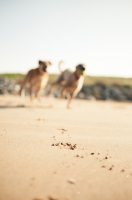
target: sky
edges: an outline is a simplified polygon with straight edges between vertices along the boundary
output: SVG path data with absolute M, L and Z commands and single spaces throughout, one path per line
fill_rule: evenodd
M 58 66 L 58 62 L 62 59 L 65 63 L 63 68 L 69 68 L 73 70 L 77 64 L 82 63 L 86 65 L 86 75 L 106 76 L 132 77 L 132 0 L 38 0 L 0 0 L 0 73 L 7 72 L 18 72 L 25 73 L 30 69 L 38 66 L 38 60 L 48 60 L 52 62 L 52 66 L 48 68 L 49 73 L 59 73 Z

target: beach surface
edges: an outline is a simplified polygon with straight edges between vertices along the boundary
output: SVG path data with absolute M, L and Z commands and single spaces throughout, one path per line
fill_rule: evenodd
M 0 200 L 132 200 L 132 103 L 125 103 L 97 101 L 74 100 L 71 105 L 71 109 L 66 109 L 66 100 L 61 100 L 53 98 L 43 98 L 41 103 L 36 102 L 30 103 L 28 98 L 24 100 L 19 97 L 6 95 L 8 96 L 0 96 Z

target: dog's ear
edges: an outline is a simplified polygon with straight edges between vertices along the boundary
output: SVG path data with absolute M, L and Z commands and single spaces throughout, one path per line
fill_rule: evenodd
M 45 63 L 47 64 L 47 66 L 51 65 L 51 62 L 49 61 Z
M 38 60 L 39 65 L 43 63 L 40 59 L 39 62 Z

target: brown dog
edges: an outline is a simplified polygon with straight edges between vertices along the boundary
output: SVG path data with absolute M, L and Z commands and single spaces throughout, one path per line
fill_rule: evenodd
M 78 93 L 81 89 L 83 85 L 84 79 L 84 74 L 85 68 L 83 64 L 81 64 L 77 65 L 75 70 L 76 71 L 72 72 L 69 70 L 68 69 L 62 72 L 60 68 L 60 66 L 62 62 L 63 61 L 61 61 L 58 66 L 60 70 L 61 73 L 57 80 L 53 83 L 51 84 L 48 94 L 50 94 L 51 93 L 54 86 L 57 85 L 61 85 L 62 87 L 61 93 L 61 97 L 63 97 L 65 93 L 66 97 L 67 95 L 68 101 L 67 108 L 71 107 L 70 106 L 70 103 L 73 98 L 75 98 Z
M 21 86 L 20 92 L 21 96 L 26 86 L 30 87 L 29 88 L 30 96 L 31 101 L 33 99 L 33 95 L 35 92 L 35 97 L 38 98 L 39 101 L 40 99 L 42 87 L 43 89 L 46 85 L 49 79 L 49 76 L 47 72 L 47 68 L 50 64 L 51 66 L 51 62 L 39 61 L 39 66 L 37 68 L 33 69 L 30 70 L 27 74 Z

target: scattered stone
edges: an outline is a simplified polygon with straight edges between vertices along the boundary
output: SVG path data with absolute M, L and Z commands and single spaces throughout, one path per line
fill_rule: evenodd
M 74 144 L 73 147 L 76 148 L 77 146 L 77 144 Z
M 61 130 L 63 131 L 67 131 L 67 130 L 62 128 Z
M 103 168 L 105 168 L 104 164 L 102 167 Z
M 58 198 L 54 198 L 50 196 L 49 195 L 48 200 L 58 200 Z
M 68 131 L 67 130 L 63 128 L 59 128 L 58 130 L 64 131 Z
M 76 156 L 77 157 L 79 157 L 78 153 Z
M 36 198 L 34 199 L 32 200 L 42 200 L 44 199 Z
M 16 106 L 19 108 L 22 108 L 26 106 L 22 104 L 21 104 Z
M 122 168 L 121 172 L 125 172 L 124 168 L 123 170 Z
M 67 129 L 61 128 L 57 130 L 61 130 L 62 132 L 62 134 L 68 130 L 65 130 Z
M 94 155 L 94 153 L 91 153 L 91 155 Z
M 55 146 L 59 146 L 60 142 L 55 144 L 57 145 Z
M 106 159 L 108 159 L 107 155 L 105 158 Z
M 74 150 L 77 146 L 77 144 L 73 144 L 72 146 L 72 144 L 68 142 L 68 143 L 59 142 L 55 144 L 50 145 L 53 146 L 59 146 L 62 150 L 62 146 L 65 147 L 69 146 L 68 147 L 69 149 Z
M 69 148 L 72 150 L 74 150 L 74 147 L 72 146 Z
M 75 184 L 75 179 L 70 178 L 68 181 L 70 184 Z

